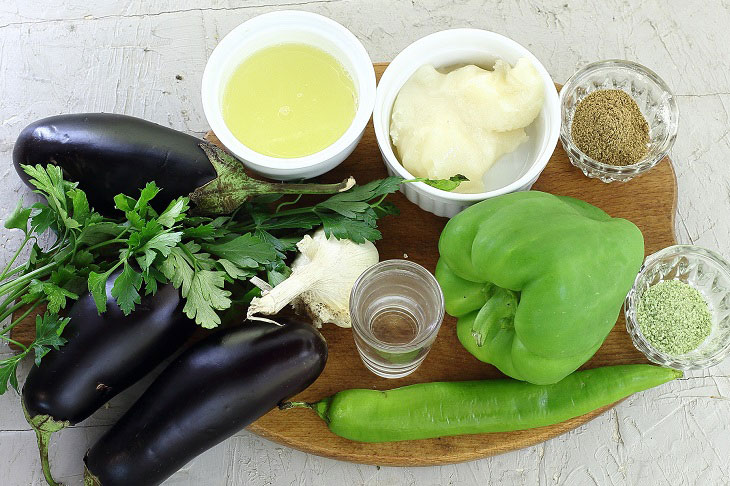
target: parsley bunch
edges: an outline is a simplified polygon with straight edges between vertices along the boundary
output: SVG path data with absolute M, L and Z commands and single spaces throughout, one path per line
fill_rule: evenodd
M 69 319 L 60 315 L 68 303 L 89 290 L 100 313 L 106 310 L 106 281 L 118 270 L 111 293 L 124 314 L 132 313 L 144 294 L 154 294 L 160 285 L 170 283 L 180 290 L 186 315 L 205 328 L 215 328 L 222 321 L 217 313 L 232 306 L 232 296 L 226 285 L 240 280 L 250 289 L 249 278 L 259 273 L 264 274 L 274 287 L 291 273 L 286 263 L 287 254 L 296 250 L 295 244 L 308 231 L 323 225 L 326 234 L 359 242 L 382 238 L 376 226 L 377 218 L 398 212 L 394 205 L 384 200 L 387 195 L 397 190 L 404 179 L 391 177 L 354 187 L 308 207 L 296 206 L 301 194 L 292 201 L 280 202 L 281 195 L 261 195 L 249 200 L 228 216 L 212 217 L 191 215 L 189 197 L 178 197 L 159 213 L 149 204 L 161 190 L 153 183 L 147 184 L 136 198 L 121 194 L 113 198 L 121 218 L 105 218 L 90 208 L 86 195 L 75 183 L 64 180 L 61 169 L 52 165 L 45 166 L 23 166 L 35 191 L 47 200 L 25 208 L 21 202 L 5 223 L 6 228 L 24 231 L 24 240 L 0 274 L 0 322 L 11 316 L 13 321 L 0 330 L 0 339 L 15 344 L 22 352 L 0 362 L 0 395 L 6 391 L 8 383 L 18 390 L 16 370 L 20 360 L 34 353 L 36 365 L 52 349 L 66 344 L 61 334 Z M 10 338 L 9 331 L 43 305 L 47 306 L 45 313 L 36 317 L 36 339 L 28 347 Z M 48 231 L 56 235 L 54 242 L 43 249 L 38 238 Z M 30 253 L 26 263 L 15 265 L 19 256 L 30 245 Z M 427 181 L 448 188 L 459 184 L 453 181 Z

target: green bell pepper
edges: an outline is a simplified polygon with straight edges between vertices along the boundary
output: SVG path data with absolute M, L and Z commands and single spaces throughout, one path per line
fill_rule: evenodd
M 447 313 L 458 318 L 457 334 L 464 347 L 480 360 L 494 365 L 508 376 L 536 384 L 556 383 L 585 363 L 598 349 L 614 325 L 623 302 L 643 261 L 644 243 L 640 230 L 630 221 L 611 217 L 598 208 L 580 200 L 534 191 L 509 194 L 486 200 L 463 211 L 450 220 L 441 234 L 439 245 L 440 258 L 436 268 L 436 277 L 443 290 Z

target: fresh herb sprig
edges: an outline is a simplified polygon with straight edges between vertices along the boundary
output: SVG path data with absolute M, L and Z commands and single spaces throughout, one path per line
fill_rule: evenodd
M 129 315 L 140 302 L 142 294 L 154 294 L 159 286 L 172 282 L 185 300 L 184 312 L 204 328 L 214 328 L 221 322 L 218 312 L 227 309 L 233 302 L 226 284 L 235 281 L 245 282 L 255 274 L 265 272 L 271 285 L 279 283 L 291 273 L 286 263 L 287 254 L 296 250 L 295 244 L 308 231 L 322 225 L 326 234 L 359 242 L 382 238 L 375 224 L 380 217 L 397 213 L 397 207 L 383 199 L 400 188 L 403 178 L 390 177 L 352 188 L 311 206 L 292 207 L 300 198 L 278 204 L 281 195 L 261 195 L 251 199 L 229 216 L 211 217 L 190 215 L 190 199 L 180 196 L 159 213 L 149 204 L 161 190 L 153 183 L 147 184 L 136 199 L 128 195 L 117 195 L 114 200 L 122 218 L 105 218 L 90 208 L 86 195 L 75 183 L 64 180 L 61 169 L 53 165 L 43 166 L 23 166 L 36 192 L 47 200 L 25 208 L 21 202 L 5 223 L 6 228 L 24 231 L 22 243 L 0 274 L 0 322 L 11 316 L 11 322 L 0 330 L 0 340 L 15 344 L 21 352 L 0 362 L 0 395 L 6 391 L 9 384 L 17 390 L 16 368 L 25 355 L 34 354 L 37 365 L 49 350 L 63 345 L 66 341 L 61 336 L 68 319 L 58 314 L 71 302 L 89 290 L 100 313 L 106 310 L 106 282 L 117 271 L 111 293 L 122 311 Z M 43 305 L 47 307 L 46 313 L 36 317 L 36 338 L 28 347 L 10 338 L 10 330 Z M 39 244 L 39 237 L 50 230 L 57 238 L 45 248 Z M 461 179 L 457 177 L 449 181 L 426 181 L 447 190 Z M 31 254 L 25 263 L 16 265 L 17 259 L 29 245 Z

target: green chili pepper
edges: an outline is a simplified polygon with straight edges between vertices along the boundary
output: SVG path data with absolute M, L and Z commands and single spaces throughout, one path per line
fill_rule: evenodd
M 363 442 L 384 442 L 433 438 L 448 436 L 522 430 L 558 423 L 613 403 L 632 394 L 667 382 L 682 376 L 682 371 L 642 364 L 613 366 L 575 372 L 557 383 L 549 385 L 538 385 L 509 379 L 459 382 L 435 382 L 411 385 L 386 391 L 363 389 L 344 390 L 315 403 L 290 402 L 280 405 L 282 409 L 305 407 L 313 409 L 327 424 L 332 432 L 347 439 Z

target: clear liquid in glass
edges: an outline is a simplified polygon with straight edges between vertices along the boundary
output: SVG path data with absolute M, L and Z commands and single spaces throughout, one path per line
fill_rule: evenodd
M 433 276 L 425 268 L 407 260 L 388 260 L 371 267 L 357 281 L 351 295 L 350 308 L 354 338 L 359 353 L 365 365 L 377 375 L 389 378 L 403 377 L 414 371 L 425 358 L 436 336 L 443 317 L 443 299 L 440 287 Z

